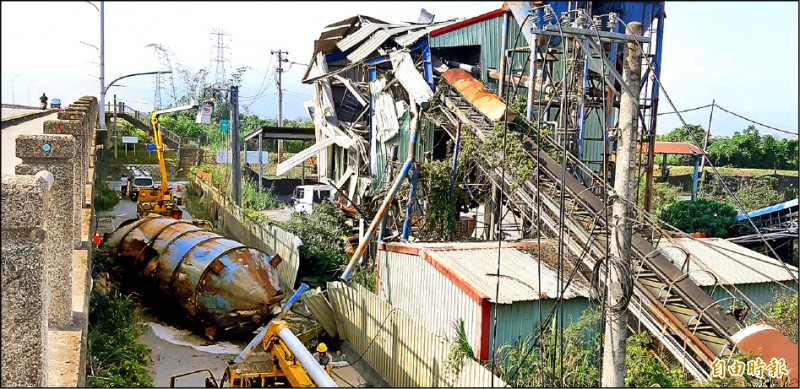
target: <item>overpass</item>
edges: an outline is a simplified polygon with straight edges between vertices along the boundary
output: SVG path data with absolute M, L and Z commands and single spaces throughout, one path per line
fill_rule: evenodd
M 195 138 L 183 137 L 168 129 L 162 127 L 163 141 L 168 149 L 177 150 L 177 171 L 185 170 L 188 171 L 191 166 L 198 166 L 201 159 L 200 138 Z M 116 107 L 111 103 L 107 103 L 105 111 L 106 121 L 113 120 L 115 113 L 118 118 L 123 119 L 148 134 L 152 134 L 152 126 L 150 120 L 152 112 L 145 112 L 136 110 L 128 106 L 123 102 L 118 102 Z M 110 136 L 105 138 L 110 141 Z M 110 145 L 107 141 L 105 145 Z
M 7 123 L 9 118 L 3 116 L 2 191 L 2 341 L 2 386 L 84 386 L 88 328 L 91 256 L 92 247 L 90 233 L 94 227 L 93 218 L 94 149 L 98 109 L 96 97 L 85 96 L 59 112 L 45 111 L 14 123 Z

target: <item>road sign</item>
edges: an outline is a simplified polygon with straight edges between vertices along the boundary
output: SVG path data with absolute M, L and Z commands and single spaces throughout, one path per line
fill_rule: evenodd
M 228 120 L 220 120 L 220 128 L 221 132 L 229 132 L 230 128 L 230 121 Z
M 156 145 L 153 143 L 147 143 L 146 146 L 146 150 L 149 151 L 157 151 Z
M 121 139 L 122 143 L 130 143 L 134 144 L 138 143 L 138 137 L 134 136 L 122 136 Z
M 210 124 L 213 111 L 214 107 L 210 100 L 203 103 L 200 109 L 197 113 L 196 118 L 196 124 Z

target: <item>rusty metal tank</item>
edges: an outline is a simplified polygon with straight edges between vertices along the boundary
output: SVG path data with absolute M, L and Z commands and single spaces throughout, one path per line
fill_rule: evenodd
M 154 288 L 182 308 L 188 318 L 205 330 L 205 335 L 213 339 L 219 331 L 232 332 L 251 331 L 270 318 L 269 310 L 280 302 L 280 296 L 276 296 L 277 285 L 272 285 L 268 272 L 270 256 L 262 251 L 206 230 L 189 222 L 153 214 L 122 226 L 106 237 L 103 244 L 116 254 L 116 262 L 123 268 L 136 274 L 141 286 Z

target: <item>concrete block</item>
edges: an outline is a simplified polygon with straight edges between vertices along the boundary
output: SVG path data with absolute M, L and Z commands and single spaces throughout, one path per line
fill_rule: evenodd
M 70 110 L 63 110 L 58 112 L 57 117 L 60 120 L 77 120 L 82 122 L 88 118 L 88 112 L 76 110 L 68 109 Z
M 77 155 L 75 159 L 75 164 L 79 170 L 74 177 L 86 177 L 88 166 L 88 151 L 87 142 L 85 138 L 85 130 L 81 122 L 77 120 L 49 120 L 44 122 L 43 127 L 44 134 L 73 135 L 76 141 L 76 145 Z M 76 183 L 76 187 L 79 192 L 75 194 L 77 203 L 82 205 L 85 194 L 85 187 Z
M 64 331 L 51 330 L 48 334 L 48 345 L 47 359 L 48 365 L 47 386 L 52 387 L 79 387 L 79 376 L 85 375 L 85 371 L 81 371 L 79 362 L 80 360 L 81 349 L 86 346 L 82 342 L 82 331 L 78 330 Z
M 0 241 L 2 248 L 2 366 L 2 376 L 0 383 L 4 387 L 27 386 L 47 386 L 48 308 L 50 301 L 45 256 L 50 240 L 44 226 L 48 217 L 43 211 L 52 200 L 53 175 L 45 171 L 32 176 L 2 177 L 2 208 L 3 214 Z
M 79 238 L 77 229 L 79 226 L 75 218 L 74 195 L 75 171 L 73 163 L 75 155 L 75 138 L 70 135 L 19 135 L 16 141 L 16 154 L 23 162 L 16 166 L 16 175 L 32 175 L 42 171 L 49 171 L 53 176 L 53 201 L 49 202 L 44 211 L 47 217 L 44 224 L 52 243 L 45 254 L 52 300 L 49 309 L 50 321 L 49 325 L 53 328 L 64 328 L 72 325 L 72 251 Z

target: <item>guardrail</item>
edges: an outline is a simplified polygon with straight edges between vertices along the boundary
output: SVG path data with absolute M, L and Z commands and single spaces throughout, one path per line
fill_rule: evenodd
M 138 121 L 147 128 L 150 128 L 151 124 L 150 119 L 153 112 L 146 112 L 138 111 L 128 106 L 123 102 L 118 102 L 117 113 L 122 115 L 126 115 Z M 174 144 L 176 148 L 185 147 L 200 147 L 200 137 L 195 138 L 183 137 L 172 131 L 162 127 L 162 132 L 166 140 Z M 109 103 L 106 112 L 108 114 L 113 114 L 113 104 Z

